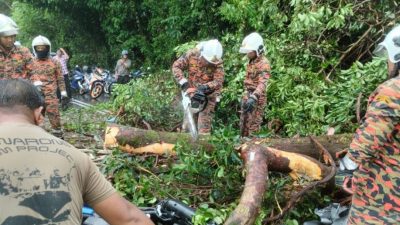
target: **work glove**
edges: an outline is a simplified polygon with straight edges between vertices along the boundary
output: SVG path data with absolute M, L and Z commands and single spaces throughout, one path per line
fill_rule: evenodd
M 69 98 L 66 91 L 61 91 L 61 106 L 63 110 L 66 110 L 68 106 L 69 100 Z
M 256 106 L 257 101 L 257 97 L 253 95 L 250 95 L 250 96 L 244 104 L 243 107 L 244 112 L 247 113 L 251 113 L 254 109 Z
M 61 98 L 68 98 L 67 92 L 65 91 L 61 91 Z
M 207 97 L 206 96 L 203 91 L 197 90 L 196 90 L 191 98 L 191 107 L 197 109 L 202 110 L 201 108 L 203 107 Z
M 197 90 L 205 94 L 209 94 L 213 92 L 212 91 L 209 87 L 208 85 L 201 85 L 199 86 L 198 86 Z
M 358 168 L 358 164 L 352 160 L 350 158 L 347 153 L 344 157 L 339 159 L 339 164 L 340 170 L 344 170 L 353 171 Z
M 186 91 L 189 87 L 189 82 L 187 81 L 188 80 L 184 78 L 180 80 L 179 83 L 180 86 L 182 91 L 185 92 L 186 92 Z
M 353 172 L 358 168 L 358 164 L 349 158 L 348 153 L 343 157 L 339 158 L 339 170 L 341 170 L 337 173 L 341 173 L 345 174 L 345 177 L 343 181 L 343 189 L 347 192 L 351 194 L 353 194 L 352 187 L 352 182 Z

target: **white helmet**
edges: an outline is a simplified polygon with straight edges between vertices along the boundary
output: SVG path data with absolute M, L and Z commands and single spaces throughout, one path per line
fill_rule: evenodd
M 3 14 L 0 14 L 0 36 L 10 36 L 18 34 L 18 31 L 19 29 L 15 22 L 9 17 Z
M 260 34 L 259 34 L 255 32 L 246 36 L 242 42 L 242 44 L 239 50 L 240 53 L 242 53 L 246 54 L 253 51 L 256 51 L 258 57 L 263 51 L 264 53 L 264 46 L 263 39 Z
M 382 55 L 386 52 L 388 53 L 388 57 L 389 59 L 392 63 L 396 63 L 400 61 L 400 25 L 398 25 L 390 31 L 382 42 L 378 44 L 377 48 L 373 52 L 378 55 Z
M 36 49 L 35 51 L 35 46 L 44 45 L 49 46 L 49 55 L 51 51 L 51 43 L 48 38 L 47 38 L 43 36 L 39 35 L 40 36 L 35 37 L 32 42 L 32 47 L 34 55 L 37 56 Z
M 206 59 L 209 63 L 216 64 L 218 64 L 222 62 L 221 57 L 222 59 L 223 51 L 222 46 L 220 42 L 218 40 L 215 39 L 211 40 L 210 40 L 199 46 L 196 47 L 200 47 L 200 56 L 201 56 Z

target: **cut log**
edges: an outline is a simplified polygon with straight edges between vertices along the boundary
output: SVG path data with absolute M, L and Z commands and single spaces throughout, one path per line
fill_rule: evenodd
M 229 218 L 225 221 L 224 225 L 252 225 L 257 217 L 263 198 L 264 193 L 265 193 L 268 176 L 267 155 L 262 146 L 258 145 L 251 148 L 247 151 L 243 153 L 245 164 L 247 171 L 245 186 L 239 204 L 231 214 Z
M 146 130 L 130 127 L 114 124 L 109 124 L 106 129 L 104 145 L 106 148 L 119 147 L 123 150 L 129 152 L 135 152 L 134 149 L 157 143 L 161 145 L 151 147 L 152 151 L 160 153 L 160 154 L 165 153 L 173 154 L 173 146 L 179 141 L 183 141 L 191 145 L 195 148 L 202 147 L 212 151 L 213 147 L 208 141 L 209 136 L 200 136 L 198 141 L 193 141 L 189 133 L 162 132 L 151 130 Z M 264 145 L 285 151 L 303 154 L 317 159 L 320 155 L 319 151 L 312 142 L 309 137 L 300 137 L 298 138 L 283 138 L 273 139 L 275 138 L 257 139 Z M 315 139 L 324 146 L 333 157 L 336 152 L 340 151 L 349 146 L 349 145 L 354 134 L 341 134 L 337 135 L 320 136 Z M 168 146 L 162 144 L 164 143 L 169 143 Z
M 159 131 L 150 130 L 146 130 L 130 127 L 114 124 L 109 124 L 106 128 L 105 132 L 105 136 L 104 147 L 107 148 L 119 147 L 122 150 L 131 153 L 144 153 L 146 152 L 158 154 L 175 154 L 173 150 L 176 143 L 181 142 L 187 143 L 195 148 L 201 147 L 212 150 L 213 146 L 207 142 L 208 136 L 204 136 L 200 135 L 198 141 L 193 141 L 190 135 L 186 133 L 163 132 Z
M 240 151 L 246 167 L 247 175 L 244 189 L 238 205 L 226 221 L 224 225 L 252 225 L 257 217 L 262 202 L 263 196 L 266 190 L 266 183 L 268 179 L 268 171 L 288 172 L 295 180 L 301 176 L 313 182 L 301 191 L 300 194 L 294 196 L 286 207 L 282 211 L 280 215 L 272 219 L 274 220 L 280 217 L 291 208 L 294 204 L 304 193 L 317 185 L 324 183 L 333 177 L 334 171 L 331 166 L 326 166 L 320 162 L 313 158 L 295 153 L 282 151 L 256 143 L 248 143 L 241 146 Z M 328 160 L 330 165 L 332 161 Z M 329 154 L 327 151 L 325 154 Z

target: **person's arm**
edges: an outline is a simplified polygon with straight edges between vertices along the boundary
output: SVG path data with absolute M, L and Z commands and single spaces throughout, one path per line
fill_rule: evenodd
M 62 51 L 64 59 L 67 60 L 69 59 L 69 56 L 66 51 L 62 48 L 59 49 Z
M 25 71 L 22 78 L 25 79 L 30 79 L 31 73 L 31 66 L 33 62 L 33 57 L 30 51 L 26 48 L 26 52 L 25 50 L 23 54 L 24 66 L 24 71 Z
M 88 204 L 104 219 L 111 225 L 154 225 L 146 215 L 135 206 L 120 196 L 99 170 L 96 165 L 92 162 L 88 156 L 81 154 L 83 159 L 79 164 L 79 168 L 82 174 L 81 176 L 82 192 L 83 201 Z
M 64 77 L 61 72 L 61 65 L 58 60 L 53 60 L 54 63 L 56 68 L 55 69 L 55 80 L 56 78 L 58 88 L 60 89 L 61 95 L 66 96 L 67 96 L 66 91 Z
M 260 65 L 259 71 L 257 72 L 258 80 L 258 84 L 253 94 L 258 97 L 262 95 L 265 92 L 268 79 L 270 78 L 270 65 L 267 63 L 262 63 L 264 64 Z
M 120 70 L 119 69 L 121 61 L 121 60 L 120 58 L 117 62 L 114 70 L 115 74 L 115 78 L 118 79 L 119 74 Z
M 118 193 L 114 193 L 109 197 L 93 206 L 94 210 L 104 219 L 111 225 L 154 225 L 152 221 L 138 208 L 119 195 Z
M 221 64 L 219 65 L 217 65 L 217 67 L 214 72 L 213 79 L 212 81 L 208 82 L 205 84 L 203 85 L 207 85 L 211 92 L 213 92 L 221 89 L 224 81 L 224 72 L 223 65 Z
M 126 59 L 124 63 L 124 67 L 128 70 L 131 66 L 131 60 L 127 59 Z
M 184 76 L 184 70 L 188 69 L 189 59 L 189 57 L 190 53 L 187 53 L 183 55 L 173 63 L 172 68 L 172 72 L 177 82 L 178 82 L 181 86 L 184 81 L 188 82 Z
M 400 87 L 393 85 L 388 85 L 385 83 L 379 87 L 377 92 L 371 101 L 366 114 L 365 119 L 362 124 L 357 130 L 349 149 L 350 158 L 358 164 L 370 161 L 370 160 L 378 157 L 379 151 L 387 142 L 390 142 L 393 138 L 395 127 L 399 127 L 400 107 L 399 103 L 400 95 L 399 91 Z

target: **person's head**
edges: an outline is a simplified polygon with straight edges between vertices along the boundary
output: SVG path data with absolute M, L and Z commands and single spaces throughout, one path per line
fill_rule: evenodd
M 0 122 L 13 122 L 13 120 L 22 119 L 31 123 L 38 125 L 43 122 L 43 117 L 42 112 L 44 104 L 44 100 L 41 94 L 37 88 L 33 85 L 27 81 L 20 79 L 7 79 L 3 80 L 0 80 Z
M 200 48 L 200 59 L 202 64 L 205 65 L 217 65 L 222 63 L 222 61 L 223 49 L 221 43 L 217 40 L 215 39 L 204 42 L 196 47 Z
M 121 55 L 122 58 L 128 58 L 128 50 L 122 50 Z
M 398 75 L 399 74 L 400 66 L 400 25 L 398 25 L 392 29 L 386 36 L 384 40 L 380 43 L 378 45 L 374 52 L 376 55 L 380 55 L 387 54 L 388 60 L 388 72 L 389 78 L 391 78 Z
M 16 40 L 16 36 L 18 33 L 19 28 L 18 27 L 14 21 L 9 17 L 3 14 L 0 14 L 0 46 L 8 50 L 12 49 L 14 47 L 14 43 Z
M 32 42 L 32 47 L 34 55 L 39 59 L 44 59 L 49 57 L 50 56 L 51 48 L 51 44 L 49 40 L 45 37 L 40 35 L 36 37 L 35 37 Z
M 259 34 L 255 32 L 246 36 L 242 42 L 242 44 L 239 50 L 240 53 L 247 54 L 247 56 L 249 59 L 253 59 L 257 57 L 263 53 L 264 51 L 264 45 L 263 40 L 260 34 Z

